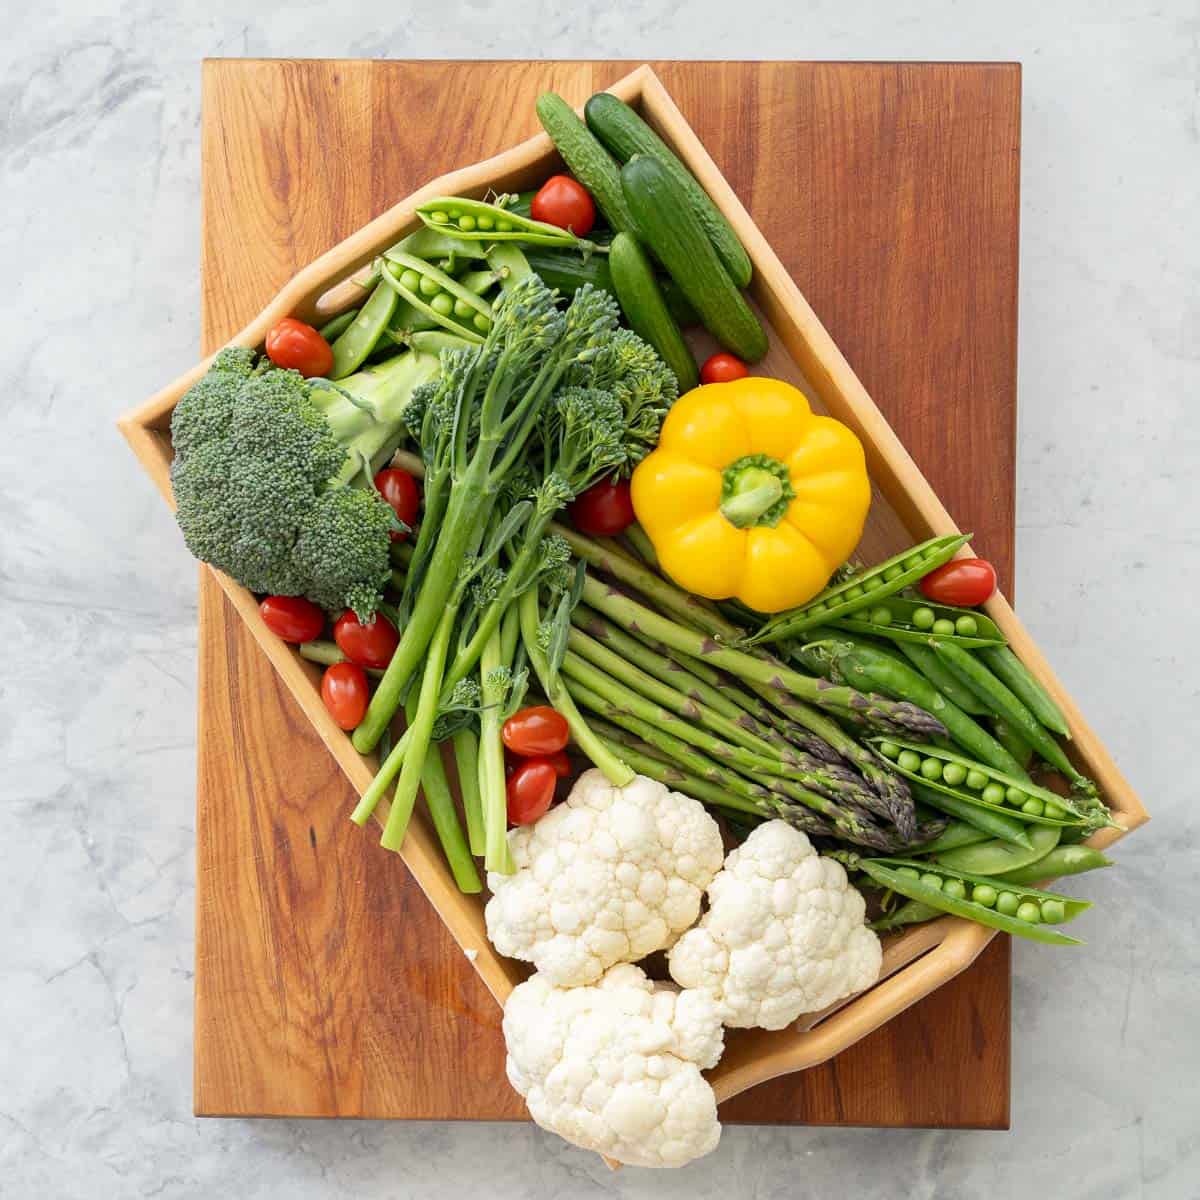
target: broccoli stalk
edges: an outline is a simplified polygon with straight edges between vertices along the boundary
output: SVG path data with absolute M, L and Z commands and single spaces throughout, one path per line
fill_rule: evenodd
M 402 415 L 416 388 L 438 372 L 438 359 L 428 354 L 404 353 L 334 384 L 272 367 L 246 347 L 233 347 L 219 353 L 208 373 L 184 395 L 171 418 L 175 458 L 171 469 L 179 524 L 190 552 L 259 593 L 305 596 L 334 613 L 351 607 L 364 621 L 374 613 L 390 575 L 389 536 L 397 524 L 391 508 L 370 488 L 370 468 L 403 434 Z

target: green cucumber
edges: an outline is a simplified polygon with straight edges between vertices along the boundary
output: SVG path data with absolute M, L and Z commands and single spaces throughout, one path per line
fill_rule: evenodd
M 691 352 L 667 307 L 648 258 L 635 237 L 621 231 L 614 239 L 609 253 L 609 266 L 620 306 L 632 329 L 655 349 L 676 376 L 681 395 L 699 385 L 698 369 Z
M 675 281 L 668 276 L 661 276 L 658 281 L 667 308 L 677 325 L 682 329 L 699 326 L 700 318 Z
M 752 273 L 751 260 L 727 219 L 683 163 L 633 109 L 612 94 L 603 92 L 592 96 L 585 106 L 586 124 L 605 147 L 624 164 L 638 154 L 654 158 L 675 178 L 735 285 L 742 289 L 749 284 Z
M 562 97 L 551 91 L 540 95 L 535 105 L 538 117 L 570 171 L 591 194 L 595 203 L 614 230 L 633 233 L 634 222 L 624 197 L 617 165 L 575 112 Z
M 756 362 L 766 354 L 769 344 L 765 330 L 728 274 L 704 230 L 689 205 L 681 184 L 657 159 L 637 154 L 621 170 L 621 183 L 639 234 L 649 249 L 661 261 L 700 316 L 705 327 L 728 350 L 748 362 Z
M 555 288 L 566 297 L 570 297 L 586 283 L 615 295 L 609 264 L 605 256 L 594 254 L 585 259 L 579 254 L 567 251 L 559 252 L 542 248 L 528 248 L 524 253 L 530 267 L 548 287 Z

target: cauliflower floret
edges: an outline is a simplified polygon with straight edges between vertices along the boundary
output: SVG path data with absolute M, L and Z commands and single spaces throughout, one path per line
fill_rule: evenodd
M 697 926 L 678 939 L 669 956 L 670 974 L 682 986 L 711 994 L 726 1026 L 782 1029 L 802 1014 L 818 1010 L 875 982 L 881 963 L 880 939 L 864 924 L 865 904 L 858 891 L 849 886 L 842 864 L 817 854 L 806 835 L 778 819 L 759 825 L 733 853 L 708 888 L 709 908 Z
M 723 1048 L 723 1032 L 716 1007 L 708 994 L 678 990 L 669 983 L 653 983 L 637 965 L 621 964 L 611 967 L 595 985 L 562 989 L 539 972 L 513 990 L 505 1007 L 503 1026 L 508 1053 L 507 1073 L 512 1086 L 524 1097 L 535 1122 L 578 1146 L 591 1149 L 628 1164 L 652 1167 L 678 1167 L 715 1149 L 720 1136 L 715 1096 L 700 1070 L 716 1065 Z
M 624 788 L 613 787 L 597 769 L 582 774 L 566 800 L 535 823 L 509 833 L 509 843 L 516 870 L 511 876 L 490 872 L 487 881 L 493 894 L 485 910 L 488 935 L 500 954 L 530 962 L 555 985 L 568 986 L 593 982 L 612 964 L 635 961 L 666 947 L 697 919 L 703 891 L 722 867 L 723 847 L 718 826 L 698 802 L 640 775 Z

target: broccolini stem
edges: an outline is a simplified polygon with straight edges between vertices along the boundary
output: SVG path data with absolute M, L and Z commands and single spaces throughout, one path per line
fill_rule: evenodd
M 481 688 L 480 743 L 478 762 L 478 773 L 486 869 L 510 875 L 514 869 L 507 841 L 507 799 L 501 736 L 502 712 L 508 686 L 497 681 L 501 668 L 510 666 L 511 660 L 504 659 L 501 632 L 494 629 L 484 646 L 480 659 Z
M 365 825 L 374 812 L 379 801 L 401 768 L 410 743 L 410 735 L 407 729 L 388 753 L 371 783 L 363 794 L 351 815 L 351 820 L 360 826 Z
M 453 734 L 452 742 L 458 779 L 467 825 L 467 831 L 470 849 L 473 855 L 483 857 L 486 848 L 481 801 L 479 766 L 479 739 L 474 729 L 466 727 Z

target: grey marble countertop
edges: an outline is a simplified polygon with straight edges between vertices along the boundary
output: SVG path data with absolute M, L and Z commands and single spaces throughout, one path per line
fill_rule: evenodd
M 7 1198 L 285 1196 L 561 1195 L 955 1197 L 1194 1197 L 1200 1195 L 1200 960 L 1195 751 L 1200 578 L 1200 420 L 1200 13 L 1194 0 L 908 4 L 743 0 L 734 23 L 718 3 L 499 4 L 491 0 L 255 6 L 219 0 L 194 8 L 139 0 L 52 0 L 32 8 L 6 0 L 0 95 L 1 258 L 12 281 L 0 300 L 3 436 L 0 440 L 0 597 L 9 649 L 0 687 L 0 866 L 7 915 L 0 930 L 0 1194 Z M 1026 621 L 1157 818 L 1119 850 L 1120 867 L 1075 888 L 1098 901 L 1083 948 L 1069 953 L 1016 945 L 1011 1133 L 728 1129 L 715 1156 L 677 1174 L 608 1173 L 597 1160 L 529 1127 L 194 1120 L 191 1107 L 195 574 L 169 518 L 112 427 L 115 415 L 196 361 L 198 340 L 199 60 L 205 56 L 527 57 L 534 45 L 543 56 L 1002 59 L 1024 62 L 1018 545 L 1018 592 Z

